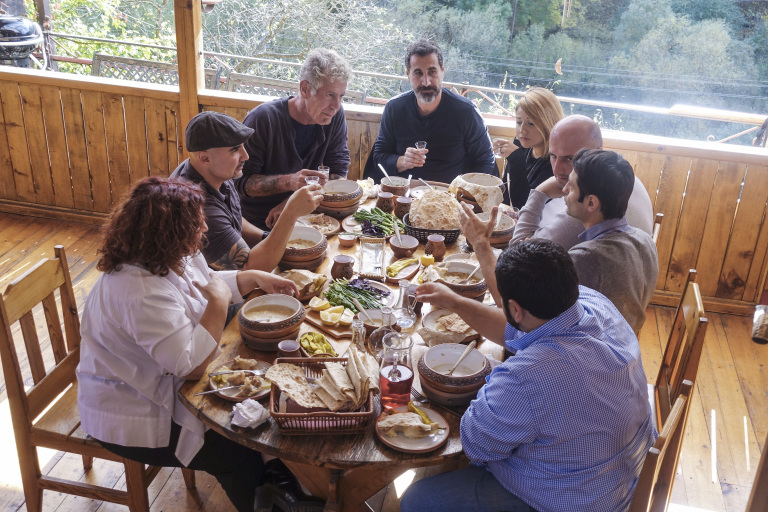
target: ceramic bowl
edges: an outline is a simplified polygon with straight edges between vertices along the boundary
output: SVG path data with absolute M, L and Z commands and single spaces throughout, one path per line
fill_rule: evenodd
M 347 217 L 355 213 L 358 209 L 362 201 L 358 201 L 349 206 L 341 207 L 337 207 L 325 206 L 321 204 L 316 208 L 315 213 L 323 213 L 332 217 L 338 220 L 342 220 Z
M 290 338 L 290 335 L 298 331 L 305 316 L 305 311 L 301 302 L 292 296 L 279 294 L 268 294 L 250 300 L 243 306 L 238 314 L 241 335 L 252 340 L 275 340 L 274 345 L 276 351 L 279 340 Z M 277 306 L 290 309 L 292 314 L 286 318 L 282 318 L 276 321 L 260 321 L 249 317 L 249 312 L 266 306 Z
M 421 383 L 442 392 L 452 394 L 462 394 L 476 392 L 485 384 L 486 378 L 491 372 L 491 367 L 483 354 L 476 349 L 472 350 L 451 376 L 445 375 L 459 358 L 466 348 L 465 344 L 447 343 L 431 347 L 421 358 L 417 366 Z
M 293 229 L 292 233 L 289 240 L 305 240 L 314 244 L 312 246 L 300 249 L 286 248 L 283 255 L 282 260 L 288 262 L 305 262 L 315 260 L 323 254 L 327 246 L 327 239 L 321 232 L 314 228 L 296 224 Z
M 491 235 L 490 241 L 491 245 L 497 245 L 506 244 L 513 236 L 516 221 L 510 217 L 499 212 L 500 220 L 498 225 L 494 230 Z M 485 212 L 478 214 L 478 217 L 485 222 L 489 221 L 490 214 Z
M 468 173 L 461 176 L 466 182 L 483 186 L 501 186 L 504 182 L 498 177 L 493 175 L 482 173 Z M 471 193 L 460 187 L 459 186 L 458 192 L 464 196 L 467 200 L 475 202 L 476 200 Z
M 278 268 L 283 271 L 295 269 L 314 271 L 318 269 L 323 263 L 327 255 L 327 251 L 324 251 L 320 256 L 313 260 L 297 262 L 295 261 L 280 260 L 278 263 Z
M 468 406 L 477 396 L 479 388 L 465 393 L 451 393 L 439 390 L 430 386 L 424 379 L 420 383 L 424 395 L 433 403 L 445 406 L 458 407 Z
M 359 202 L 363 194 L 363 190 L 356 181 L 342 179 L 340 180 L 331 180 L 326 183 L 323 190 L 324 194 L 320 204 L 327 207 L 338 208 L 349 207 Z
M 401 233 L 399 242 L 397 236 L 392 236 L 389 240 L 390 248 L 397 259 L 405 258 L 410 258 L 418 247 L 419 245 L 419 240 L 412 236 Z
M 446 282 L 442 278 L 436 281 L 444 284 L 452 290 L 460 295 L 470 298 L 476 298 L 483 295 L 487 289 L 487 285 L 482 274 L 482 269 L 478 269 L 473 276 L 473 279 L 478 278 L 481 280 L 470 284 L 459 284 Z M 449 272 L 458 273 L 469 274 L 475 269 L 476 265 L 472 263 L 464 261 L 450 261 L 444 263 Z
M 340 234 L 338 236 L 339 246 L 348 248 L 350 247 L 354 247 L 357 241 L 358 236 L 354 235 Z
M 406 178 L 391 176 L 393 177 L 385 177 L 381 179 L 380 186 L 382 191 L 389 192 L 396 196 L 404 196 L 408 191 L 410 187 Z

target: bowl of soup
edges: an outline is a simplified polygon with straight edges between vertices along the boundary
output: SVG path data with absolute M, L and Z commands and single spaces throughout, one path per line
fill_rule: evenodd
M 361 200 L 363 193 L 361 186 L 355 181 L 351 180 L 341 179 L 328 181 L 324 187 L 323 196 L 320 205 L 329 208 L 342 208 L 349 207 L 356 204 Z
M 436 264 L 429 267 L 422 273 L 422 282 L 438 282 L 444 284 L 458 294 L 469 298 L 482 299 L 487 289 L 487 285 L 483 276 L 481 268 L 472 274 L 477 264 L 459 260 L 452 260 Z
M 446 375 L 466 349 L 466 345 L 455 343 L 446 343 L 431 347 L 422 357 L 417 365 L 420 381 L 425 392 L 429 388 L 445 393 L 465 396 L 476 392 L 485 384 L 485 380 L 491 371 L 490 365 L 483 354 L 474 348 L 450 376 Z M 427 392 L 428 398 L 432 399 Z
M 497 215 L 497 223 L 490 237 L 490 241 L 491 245 L 499 245 L 507 243 L 512 238 L 516 224 L 515 220 L 499 211 Z M 483 222 L 487 222 L 490 218 L 490 213 L 484 212 L 477 215 Z
M 381 179 L 380 186 L 382 191 L 389 192 L 397 196 L 403 196 L 409 191 L 409 183 L 406 178 L 391 176 L 393 177 L 385 177 Z
M 279 294 L 268 294 L 249 300 L 241 309 L 238 315 L 241 334 L 245 340 L 274 340 L 274 350 L 277 350 L 277 343 L 281 340 L 286 339 L 298 331 L 305 316 L 305 311 L 301 302 L 292 296 Z M 262 346 L 259 350 L 266 350 Z
M 327 239 L 320 231 L 314 228 L 297 224 L 293 229 L 285 248 L 282 260 L 286 262 L 293 263 L 306 262 L 315 260 L 321 257 L 326 249 L 327 245 Z

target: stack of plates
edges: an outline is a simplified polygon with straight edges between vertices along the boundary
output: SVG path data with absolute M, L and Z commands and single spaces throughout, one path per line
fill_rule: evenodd
M 342 219 L 356 212 L 360 203 L 364 200 L 362 187 L 354 181 L 348 180 L 334 180 L 327 182 L 324 188 L 324 197 L 315 212 L 326 214 L 337 219 Z

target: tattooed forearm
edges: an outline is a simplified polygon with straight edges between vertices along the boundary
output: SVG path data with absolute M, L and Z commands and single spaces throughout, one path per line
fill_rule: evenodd
M 247 261 L 250 250 L 248 246 L 242 238 L 238 242 L 233 245 L 231 249 L 218 260 L 209 264 L 214 270 L 239 270 L 243 269 Z
M 253 197 L 274 195 L 285 191 L 281 185 L 281 175 L 251 175 L 246 182 L 245 191 L 247 195 Z

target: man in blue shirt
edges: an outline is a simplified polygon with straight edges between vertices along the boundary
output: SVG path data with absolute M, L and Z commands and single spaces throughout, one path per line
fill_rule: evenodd
M 385 106 L 381 121 L 379 133 L 365 171 L 366 177 L 379 177 L 378 164 L 382 165 L 391 176 L 399 174 L 412 174 L 414 179 L 423 179 L 450 183 L 457 176 L 468 172 L 498 173 L 487 129 L 477 108 L 467 99 L 442 86 L 444 71 L 442 52 L 438 46 L 427 40 L 419 40 L 408 47 L 405 59 L 407 74 L 413 90 L 409 91 L 391 99 Z M 415 148 L 417 140 L 426 142 L 426 149 Z
M 458 296 L 443 285 L 430 283 L 418 288 L 418 299 L 460 313 L 463 319 L 484 336 L 507 347 L 514 355 L 495 368 L 461 420 L 462 447 L 473 465 L 467 468 L 421 480 L 410 487 L 401 500 L 402 512 L 430 510 L 453 511 L 619 511 L 628 509 L 645 455 L 657 436 L 652 420 L 638 342 L 631 328 L 610 301 L 597 292 L 578 285 L 578 279 L 571 258 L 563 248 L 551 241 L 536 239 L 520 243 L 501 254 L 495 270 L 504 309 L 492 307 Z

